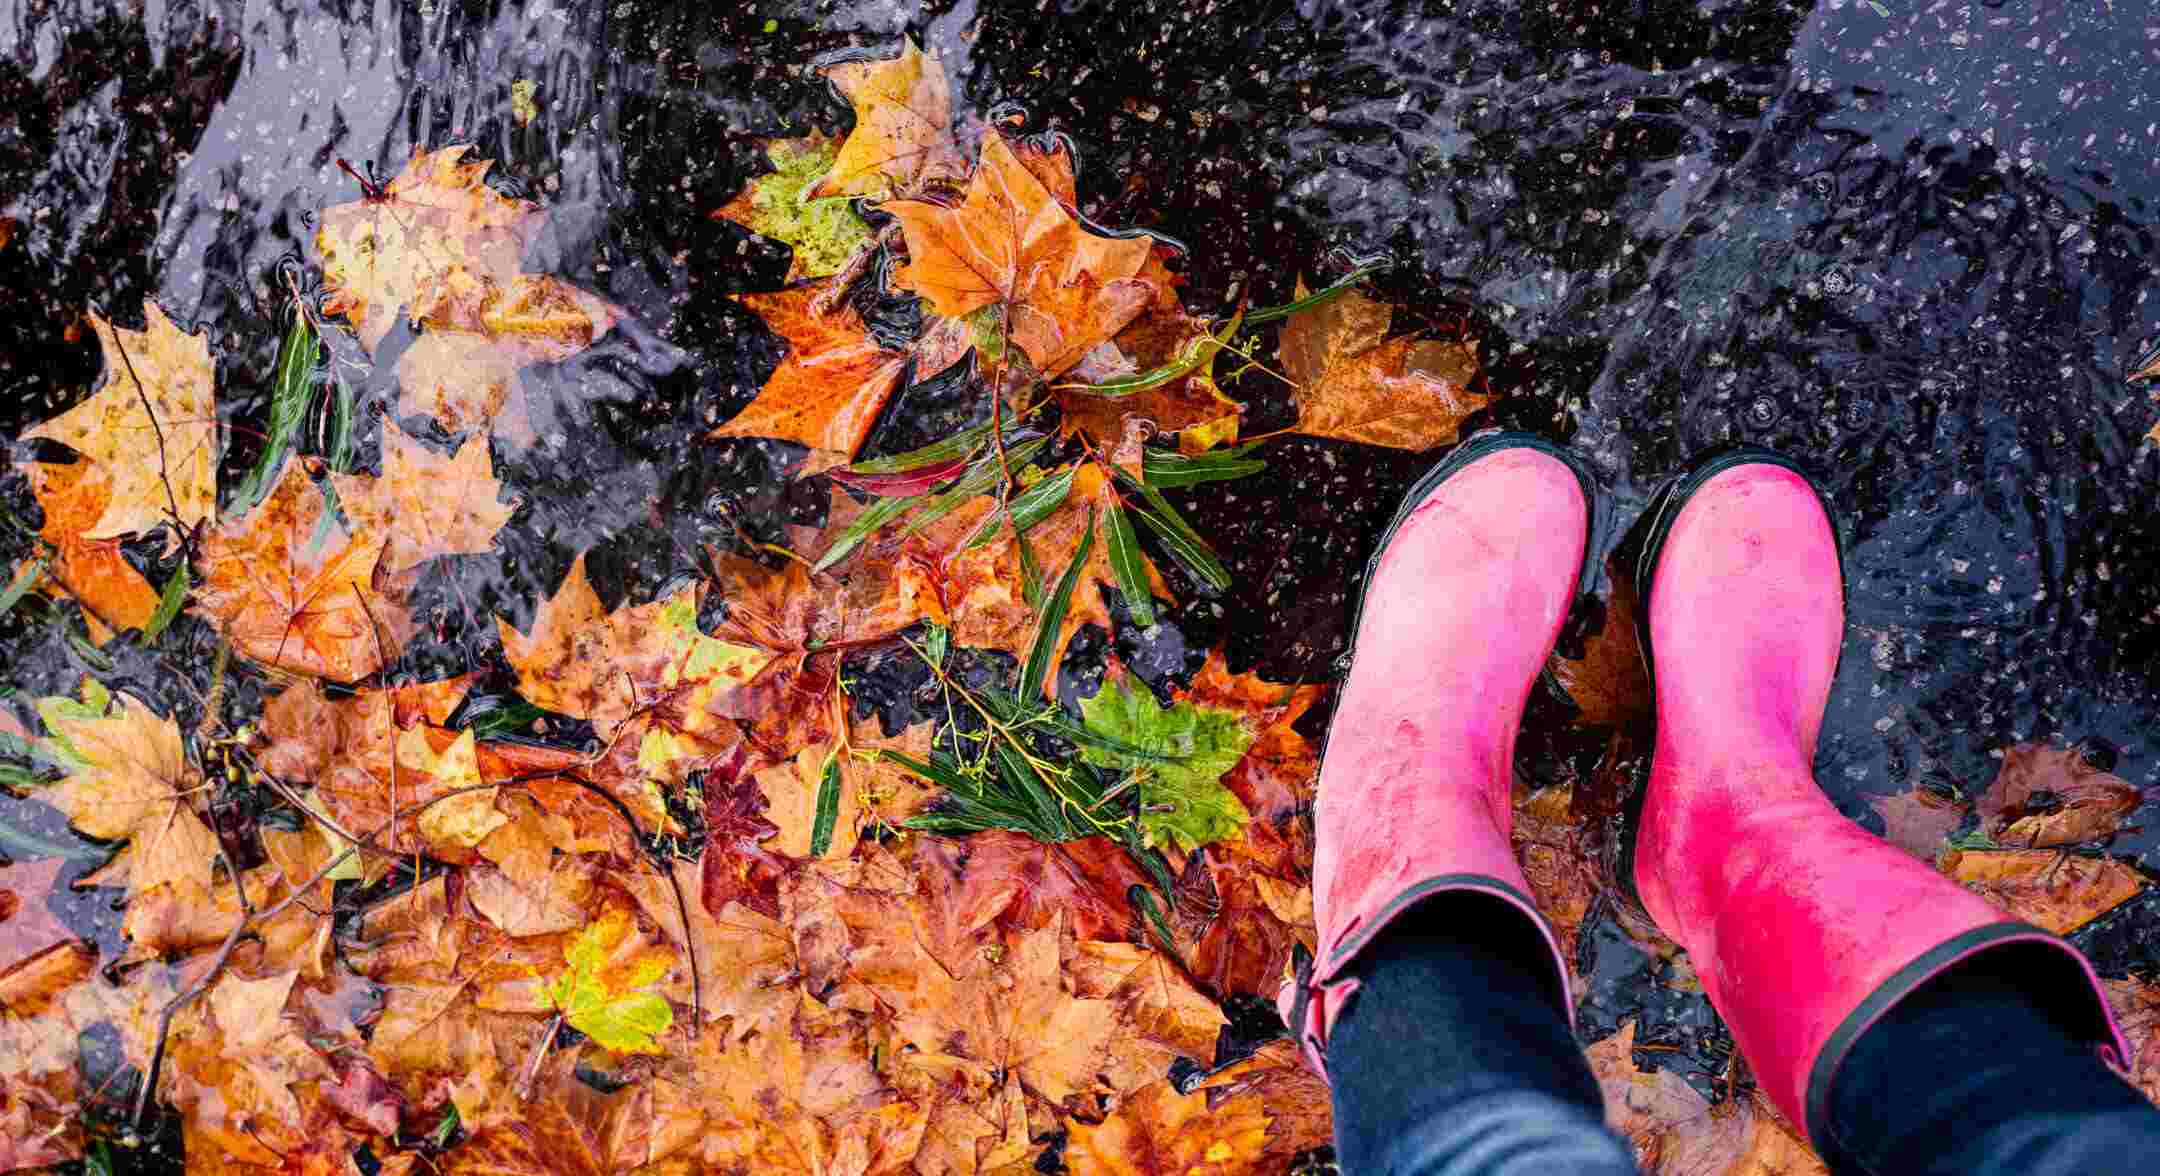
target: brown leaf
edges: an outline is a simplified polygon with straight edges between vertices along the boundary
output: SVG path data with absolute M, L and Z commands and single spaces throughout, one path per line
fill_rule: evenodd
M 1231 843 L 1217 843 L 1189 857 L 1177 879 L 1177 901 L 1170 917 L 1174 938 L 1194 979 L 1209 991 L 1224 996 L 1233 994 L 1268 995 L 1279 989 L 1295 945 L 1301 941 L 1299 929 L 1280 918 L 1264 898 L 1249 859 L 1242 858 Z
M 1948 837 L 1962 822 L 1969 807 L 1923 787 L 1917 786 L 1907 792 L 1886 796 L 1869 796 L 1869 804 L 1885 820 L 1885 839 L 1917 857 L 1932 863 L 1945 847 Z
M 1538 909 L 1554 927 L 1562 956 L 1573 959 L 1581 925 L 1598 890 L 1598 867 L 1585 845 L 1583 822 L 1573 815 L 1573 789 L 1561 786 L 1528 792 L 1515 806 L 1514 847 Z
M 216 470 L 221 453 L 207 335 L 188 335 L 179 330 L 155 303 L 145 302 L 145 331 L 121 331 L 92 311 L 86 316 L 100 339 L 106 376 L 100 390 L 63 414 L 25 431 L 21 439 L 47 438 L 64 444 L 99 466 L 107 489 L 105 506 L 79 534 L 81 540 L 110 539 L 151 529 L 171 520 L 183 531 L 215 516 Z
M 1639 1165 L 1647 1172 L 1702 1174 L 1722 1173 L 1751 1150 L 1753 1113 L 1746 1108 L 1730 1102 L 1713 1107 L 1677 1073 L 1669 1070 L 1640 1071 L 1632 1059 L 1635 1023 L 1629 1021 L 1618 1032 L 1585 1050 L 1604 1096 L 1606 1122 L 1632 1144 Z
M 2042 850 L 1967 850 L 1946 855 L 1940 866 L 1946 874 L 2005 911 L 2056 934 L 2068 934 L 2138 894 L 2143 883 L 2135 870 L 2113 859 L 2078 857 L 2065 852 Z
M 87 974 L 96 954 L 77 947 L 56 947 L 0 981 L 0 1095 L 0 1171 L 16 1171 L 68 1162 L 82 1157 L 86 1126 L 93 1110 L 106 1115 L 125 1113 L 124 1094 L 86 1079 L 79 1063 L 79 1042 L 98 1026 L 109 1026 L 118 1045 L 119 1062 L 145 1069 L 156 1037 L 156 1014 L 174 992 L 163 974 L 135 975 L 127 987 L 117 987 Z M 24 999 L 32 988 L 42 991 L 37 1000 Z
M 380 567 L 383 575 L 400 575 L 439 555 L 488 552 L 494 536 L 516 510 L 516 502 L 503 503 L 485 437 L 470 437 L 448 458 L 394 426 L 382 431 L 382 476 L 374 478 L 334 473 L 329 476 L 337 490 L 341 510 L 359 532 L 389 536 Z
M 1084 941 L 1077 944 L 1071 966 L 1076 992 L 1081 997 L 1107 999 L 1125 1005 L 1139 1034 L 1184 1056 L 1205 1063 L 1213 1058 L 1219 1033 L 1229 1022 L 1218 1004 L 1198 991 L 1171 960 L 1158 951 L 1124 942 Z
M 954 208 L 919 200 L 894 200 L 881 206 L 900 220 L 909 248 L 909 262 L 895 274 L 895 285 L 921 293 L 941 315 L 964 316 L 991 305 L 1005 305 L 1010 338 L 1045 376 L 1056 376 L 1134 319 L 1155 298 L 1155 283 L 1139 276 L 1152 251 L 1147 238 L 1113 239 L 1088 233 L 1017 156 L 1000 133 L 984 137 L 981 157 L 962 205 Z
M 581 554 L 552 598 L 540 607 L 529 636 L 498 619 L 506 657 L 519 676 L 520 693 L 539 706 L 589 720 L 623 762 L 602 766 L 602 782 L 650 827 L 666 819 L 640 782 L 649 776 L 677 784 L 700 762 L 731 753 L 742 737 L 723 702 L 769 667 L 769 653 L 704 634 L 696 620 L 705 589 L 702 582 L 685 587 L 663 600 L 605 611 L 587 578 Z
M 1278 350 L 1287 376 L 1295 382 L 1299 414 L 1296 429 L 1306 434 L 1420 451 L 1455 441 L 1461 421 L 1493 399 L 1478 389 L 1481 370 L 1475 344 L 1385 337 L 1392 318 L 1392 308 L 1351 289 L 1318 306 L 1295 313 L 1285 324 Z M 1301 281 L 1298 296 L 1307 294 Z
M 415 629 L 401 597 L 379 590 L 376 577 L 389 536 L 380 530 L 350 530 L 326 517 L 323 494 L 310 480 L 299 461 L 289 462 L 270 495 L 239 520 L 229 520 L 209 533 L 202 544 L 195 606 L 216 620 L 232 646 L 256 661 L 339 682 L 351 682 L 375 673 L 393 659 Z
M 768 293 L 745 294 L 737 297 L 788 343 L 788 353 L 747 407 L 707 436 L 712 437 L 774 437 L 835 454 L 842 460 L 853 457 L 899 382 L 909 360 L 905 353 L 887 350 L 870 337 L 859 314 L 846 302 L 835 297 L 834 279 L 829 278 Z
M 945 68 L 937 58 L 925 55 L 910 37 L 898 58 L 838 63 L 821 71 L 854 107 L 856 122 L 826 175 L 811 188 L 812 198 L 867 195 L 910 188 L 925 178 L 960 175 L 965 166 L 951 137 L 951 99 Z
M 1582 659 L 1563 658 L 1557 651 L 1548 659 L 1548 669 L 1578 709 L 1577 722 L 1593 726 L 1619 726 L 1649 717 L 1654 705 L 1651 686 L 1642 658 L 1635 620 L 1637 602 L 1631 577 L 1622 574 L 1612 559 L 1607 560 L 1610 588 L 1601 629 L 1587 637 Z
M 405 169 L 385 186 L 381 195 L 323 209 L 316 238 L 328 295 L 323 312 L 348 317 L 370 354 L 391 328 L 393 316 L 401 310 L 416 324 L 482 331 L 484 310 L 518 277 L 523 254 L 543 215 L 533 203 L 504 197 L 483 183 L 489 161 L 461 162 L 469 147 L 458 145 L 427 153 L 416 149 Z
M 2004 749 L 2001 770 L 1977 805 L 1984 827 L 2001 845 L 2031 848 L 2103 841 L 2114 835 L 2123 819 L 2143 801 L 2139 787 L 2088 764 L 2076 748 L 2056 748 L 2030 742 Z
M 1181 1095 L 1169 1079 L 1161 1079 L 1135 1092 L 1099 1125 L 1074 1122 L 1065 1154 L 1067 1167 L 1077 1176 L 1215 1176 L 1259 1172 L 1270 1119 L 1258 1095 L 1249 1093 L 1214 1102 L 1206 1090 Z
M 2134 979 L 2102 981 L 2123 1037 L 2133 1053 L 2123 1060 L 2122 1072 L 2125 1078 L 2156 1104 L 2160 1106 L 2160 986 Z
M 760 784 L 754 778 L 713 773 L 706 779 L 706 840 L 701 856 L 699 893 L 702 907 L 717 917 L 732 902 L 772 918 L 779 914 L 777 883 L 788 867 L 786 861 L 762 844 L 779 833 L 779 828 L 764 816 L 768 801 Z
M 794 963 L 788 930 L 770 916 L 737 902 L 714 913 L 699 898 L 700 869 L 693 863 L 676 862 L 673 870 L 690 915 L 690 933 L 686 938 L 673 889 L 659 874 L 645 870 L 616 879 L 637 901 L 642 912 L 677 948 L 677 966 L 664 978 L 660 992 L 676 1005 L 688 1010 L 692 1000 L 687 960 L 694 947 L 702 1007 L 707 1022 L 731 1019 L 729 1039 L 738 1039 L 783 1023 L 795 1004 Z
M 524 883 L 491 866 L 468 866 L 463 875 L 465 897 L 478 911 L 503 932 L 514 937 L 554 934 L 574 930 L 591 920 L 586 907 L 592 902 L 596 878 L 595 867 L 580 857 L 558 857 L 542 878 Z

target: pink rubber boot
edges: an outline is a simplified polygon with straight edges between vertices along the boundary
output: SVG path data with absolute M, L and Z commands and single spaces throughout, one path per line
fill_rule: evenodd
M 1658 732 L 1651 775 L 1624 870 L 1656 924 L 1687 949 L 1711 1001 L 1726 1021 L 1763 1089 L 1790 1121 L 1821 1143 L 1833 1079 L 1855 1040 L 1904 996 L 1961 960 L 2015 943 L 2062 973 L 2061 1000 L 2081 1006 L 2093 1044 L 2122 1053 L 2123 1045 L 2088 963 L 2061 939 L 2007 915 L 1840 815 L 1814 782 L 1811 762 L 1844 631 L 1840 551 L 1821 496 L 1804 474 L 1774 452 L 1752 450 L 1727 454 L 1700 467 L 1653 503 L 1637 568 L 1656 692 Z
M 1587 478 L 1551 444 L 1521 433 L 1487 433 L 1469 440 L 1414 488 L 1378 548 L 1368 574 L 1349 674 L 1327 739 L 1316 806 L 1314 892 L 1320 951 L 1278 1001 L 1309 1063 L 1323 1076 L 1328 1032 L 1358 986 L 1343 968 L 1384 926 L 1421 899 L 1452 890 L 1489 893 L 1519 909 L 1553 949 L 1554 994 L 1572 1012 L 1565 967 L 1551 930 L 1532 903 L 1510 845 L 1512 752 L 1524 703 L 1569 607 L 1583 560 L 1591 498 Z

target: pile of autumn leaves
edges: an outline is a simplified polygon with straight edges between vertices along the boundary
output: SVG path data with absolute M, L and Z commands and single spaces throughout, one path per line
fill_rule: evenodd
M 1049 667 L 1082 625 L 1112 626 L 1111 586 L 1137 619 L 1165 583 L 1116 519 L 1172 509 L 1150 485 L 1150 460 L 1236 454 L 1242 416 L 1213 380 L 1218 352 L 1260 365 L 1238 323 L 1189 314 L 1158 242 L 1097 232 L 1078 219 L 1069 150 L 954 119 L 943 69 L 909 44 L 899 56 L 827 68 L 857 113 L 850 135 L 773 143 L 774 170 L 719 213 L 792 246 L 798 282 L 743 299 L 789 346 L 765 387 L 715 436 L 777 438 L 807 447 L 798 476 L 831 476 L 827 525 L 791 531 L 786 561 L 708 552 L 710 575 L 657 600 L 605 609 L 578 561 L 526 630 L 501 625 L 504 654 L 526 701 L 592 725 L 597 755 L 454 727 L 475 675 L 422 683 L 384 679 L 415 627 L 406 600 L 428 560 L 486 551 L 517 507 L 494 477 L 490 445 L 529 445 L 536 430 L 520 369 L 570 357 L 613 328 L 618 310 L 553 276 L 520 270 L 543 213 L 491 191 L 459 147 L 420 154 L 383 190 L 324 212 L 317 242 L 327 297 L 311 329 L 369 359 L 403 315 L 419 333 L 397 358 L 398 418 L 430 417 L 459 442 L 445 447 L 387 423 L 374 477 L 290 455 L 258 500 L 217 505 L 218 430 L 208 346 L 150 306 L 140 333 L 93 318 L 108 372 L 99 392 L 36 430 L 83 460 L 27 466 L 46 524 L 13 586 L 75 600 L 98 643 L 193 610 L 282 687 L 248 731 L 182 726 L 94 680 L 38 705 L 42 730 L 0 730 L 57 777 L 40 792 L 81 831 L 125 845 L 87 884 L 126 888 L 124 959 L 103 962 L 39 906 L 59 858 L 0 871 L 0 1171 L 79 1157 L 87 1107 L 114 1100 L 75 1064 L 78 1033 L 111 1024 L 133 1066 L 148 1071 L 169 1008 L 155 1095 L 180 1115 L 191 1169 L 351 1172 L 363 1147 L 389 1172 L 801 1171 L 822 1173 L 1027 1171 L 1053 1146 L 1073 1172 L 1268 1172 L 1328 1140 L 1326 1094 L 1280 1041 L 1213 1071 L 1225 997 L 1273 997 L 1295 945 L 1313 946 L 1308 811 L 1317 752 L 1292 726 L 1319 696 L 1207 663 L 1169 709 L 1121 694 L 1134 715 L 1193 713 L 1236 729 L 1235 754 L 1197 774 L 1229 828 L 1147 825 L 1173 876 L 1168 894 L 1116 840 L 1042 844 L 1010 831 L 932 837 L 904 827 L 940 799 L 905 763 L 931 758 L 932 723 L 892 733 L 855 717 L 839 672 L 843 654 L 928 632 L 1025 662 L 1037 644 L 1046 579 L 1072 573 Z M 1474 345 L 1392 333 L 1390 308 L 1352 291 L 1287 317 L 1274 361 L 1310 434 L 1418 450 L 1449 442 L 1481 397 Z M 1016 448 L 1054 418 L 1060 445 L 1008 453 L 999 439 L 893 469 L 857 453 L 896 389 L 968 363 Z M 1526 796 L 1518 839 L 1542 904 L 1572 937 L 1598 884 L 1568 793 Z M 1624 1040 L 1601 1063 L 1620 1118 L 1650 1155 L 1709 1133 L 1712 1111 L 1687 1089 L 1638 1079 Z M 208 819 L 214 748 L 294 819 L 237 846 Z M 880 279 L 924 302 L 923 331 L 902 348 L 872 337 L 846 292 Z M 1579 700 L 1641 698 L 1619 628 L 1582 662 L 1557 665 Z M 156 533 L 194 544 L 173 582 L 154 588 L 119 552 L 122 539 Z M 1733 1155 L 1806 1155 L 1768 1116 L 1734 1137 Z M 341 880 L 380 895 L 342 925 L 331 916 Z M 705 835 L 695 857 L 675 853 L 688 812 Z
M 274 422 L 262 491 L 218 499 L 219 431 L 208 346 L 149 305 L 141 332 L 92 318 L 107 364 L 101 389 L 29 434 L 69 446 L 79 461 L 27 466 L 46 523 L 9 587 L 76 601 L 98 644 L 132 630 L 152 639 L 184 607 L 278 687 L 249 729 L 182 725 L 92 678 L 4 736 L 49 776 L 39 794 L 84 833 L 124 845 L 86 884 L 125 888 L 124 958 L 104 961 L 42 911 L 58 858 L 0 870 L 12 919 L 0 941 L 0 1171 L 80 1157 L 90 1108 L 123 1100 L 77 1067 L 72 1043 L 102 1023 L 181 1120 L 191 1169 L 353 1171 L 362 1147 L 388 1170 L 962 1172 L 1024 1169 L 1052 1145 L 1074 1171 L 1274 1170 L 1327 1140 L 1326 1098 L 1281 1043 L 1183 1086 L 1168 1079 L 1176 1058 L 1212 1065 L 1226 996 L 1273 997 L 1295 943 L 1313 943 L 1306 830 L 1315 751 L 1291 726 L 1318 695 L 1207 665 L 1168 712 L 1113 678 L 1131 714 L 1211 714 L 1235 750 L 1194 779 L 1230 826 L 1195 837 L 1172 817 L 1149 827 L 1175 879 L 1167 894 L 1116 840 L 1041 844 L 1008 830 L 939 838 L 902 829 L 938 791 L 879 752 L 930 759 L 931 723 L 890 734 L 855 717 L 838 675 L 842 654 L 932 626 L 958 645 L 1028 654 L 1042 610 L 1032 563 L 1074 581 L 1054 651 L 1082 625 L 1113 623 L 1103 587 L 1155 568 L 1102 533 L 1147 473 L 1144 441 L 1173 434 L 1187 457 L 1236 440 L 1239 408 L 1213 386 L 1211 324 L 1184 311 L 1159 245 L 1092 232 L 1077 220 L 1069 153 L 978 127 L 963 151 L 937 69 L 910 46 L 900 58 L 834 67 L 859 116 L 847 141 L 775 147 L 824 153 L 820 177 L 777 172 L 812 280 L 746 299 L 790 344 L 765 389 L 718 434 L 801 441 L 810 451 L 798 473 L 836 472 L 829 524 L 789 535 L 794 557 L 774 565 L 710 551 L 710 575 L 662 599 L 605 610 L 578 562 L 526 631 L 502 625 L 503 652 L 528 702 L 590 724 L 604 747 L 596 756 L 451 725 L 474 679 L 385 680 L 415 628 L 407 598 L 429 560 L 485 552 L 517 507 L 495 478 L 490 446 L 530 444 L 535 428 L 520 369 L 572 356 L 611 329 L 619 311 L 556 277 L 520 270 L 543 213 L 492 191 L 460 147 L 420 154 L 387 186 L 324 212 L 317 241 L 327 299 L 296 310 L 323 345 L 367 363 L 403 315 L 419 333 L 397 357 L 398 418 L 429 417 L 459 441 L 447 447 L 387 423 L 374 476 L 297 454 Z M 1048 483 L 1064 493 L 1019 524 L 997 494 L 945 488 L 939 509 L 877 527 L 879 503 L 932 497 L 955 467 L 843 489 L 854 453 L 895 387 L 966 361 L 1016 429 L 1056 407 L 1073 465 L 1014 469 L 1013 493 Z M 1308 429 L 1432 445 L 1476 402 L 1387 342 L 1385 308 L 1350 295 L 1364 325 L 1328 334 L 1326 314 L 1297 319 Z M 923 336 L 898 353 L 870 339 L 842 293 L 902 243 L 870 232 L 846 201 L 805 199 L 878 192 L 906 240 L 892 283 L 927 304 Z M 261 789 L 289 818 L 236 837 L 210 818 L 213 798 L 238 785 Z M 181 568 L 161 591 L 120 554 L 123 540 L 162 534 Z M 1167 362 L 1181 371 L 1121 394 L 1113 382 Z M 345 881 L 373 887 L 356 918 L 335 903 Z M 718 628 L 699 627 L 708 593 L 726 601 Z

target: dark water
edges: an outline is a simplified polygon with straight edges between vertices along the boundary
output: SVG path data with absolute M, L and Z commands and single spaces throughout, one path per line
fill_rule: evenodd
M 1189 244 L 1187 303 L 1215 307 L 1241 282 L 1263 303 L 1376 250 L 1400 263 L 1383 284 L 1419 314 L 1473 320 L 1503 399 L 1489 419 L 1566 433 L 1605 476 L 1624 516 L 1693 451 L 1730 440 L 1776 444 L 1812 464 L 1835 493 L 1849 544 L 1849 635 L 1817 766 L 1845 807 L 1919 783 L 1984 788 L 2000 747 L 2029 739 L 2086 741 L 2136 784 L 2159 784 L 2160 458 L 2142 441 L 2157 406 L 2123 377 L 2160 337 L 2160 207 L 2160 14 L 2142 0 L 1666 0 L 1163 4 L 659 3 L 83 3 L 0 0 L 0 212 L 21 225 L 0 256 L 0 428 L 8 437 L 71 402 L 98 371 L 94 345 L 63 338 L 85 304 L 133 323 L 146 296 L 217 339 L 221 410 L 238 424 L 227 473 L 251 463 L 275 352 L 273 273 L 312 236 L 311 213 L 357 195 L 336 158 L 397 168 L 414 147 L 466 141 L 554 214 L 532 268 L 559 272 L 630 309 L 632 324 L 536 381 L 540 445 L 497 460 L 528 504 L 501 539 L 505 556 L 464 558 L 434 572 L 418 599 L 431 628 L 403 661 L 419 673 L 499 660 L 492 615 L 522 619 L 586 547 L 605 592 L 646 592 L 689 568 L 697 545 L 818 516 L 817 494 L 783 484 L 778 445 L 697 440 L 750 397 L 779 348 L 727 295 L 779 285 L 785 253 L 705 216 L 756 171 L 757 137 L 846 126 L 846 110 L 804 66 L 817 51 L 914 34 L 955 68 L 966 105 L 1014 103 L 1079 144 L 1083 209 L 1101 224 L 1149 226 Z M 1180 607 L 1181 648 L 1137 652 L 1167 669 L 1215 640 L 1275 677 L 1325 677 L 1341 652 L 1350 590 L 1380 523 L 1424 458 L 1291 439 L 1271 444 L 1267 477 L 1195 491 L 1192 514 L 1238 575 L 1230 593 Z M 87 665 L 52 626 L 0 618 L 6 680 L 30 694 L 66 689 Z M 155 654 L 126 654 L 108 676 L 181 707 L 213 641 L 186 620 Z M 2107 968 L 2160 964 L 2160 914 L 2144 903 L 2094 934 Z M 1248 381 L 1253 432 L 1288 421 L 1281 394 Z M 537 82 L 541 116 L 522 128 L 509 115 L 517 79 Z M 1600 981 L 1643 992 L 1644 968 L 1604 955 Z M 2113 848 L 2160 869 L 2160 835 L 2139 831 Z M 0 801 L 0 819 L 56 835 L 50 819 Z M 885 427 L 900 433 L 927 400 L 902 396 Z M 32 510 L 19 475 L 0 484 L 18 514 Z

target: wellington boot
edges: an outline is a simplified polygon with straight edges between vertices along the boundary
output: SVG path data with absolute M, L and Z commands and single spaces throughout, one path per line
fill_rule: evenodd
M 1316 807 L 1314 898 L 1320 951 L 1282 995 L 1282 1008 L 1310 1063 L 1323 1074 L 1327 1032 L 1357 987 L 1343 969 L 1381 929 L 1420 900 L 1448 891 L 1480 892 L 1500 899 L 1526 922 L 1503 931 L 1519 935 L 1530 925 L 1553 950 L 1553 998 L 1568 1008 L 1566 968 L 1551 930 L 1533 906 L 1510 844 L 1512 753 L 1525 701 L 1571 603 L 1583 560 L 1592 495 L 1588 476 L 1556 447 L 1528 434 L 1497 432 L 1470 439 L 1415 486 L 1379 546 L 1368 571 L 1349 673 L 1327 738 Z
M 2100 1048 L 2122 1051 L 2106 1002 L 2086 961 L 2059 938 L 2010 917 L 1839 813 L 1815 783 L 1811 764 L 1844 630 L 1840 549 L 1821 493 L 1791 461 L 1765 450 L 1744 450 L 1714 458 L 1671 486 L 1653 504 L 1636 541 L 1636 571 L 1656 698 L 1658 730 L 1650 778 L 1622 860 L 1622 871 L 1656 924 L 1687 950 L 1710 1000 L 1725 1019 L 1757 1080 L 1774 1104 L 1823 1147 L 1831 1085 L 1855 1040 L 1914 988 L 1978 953 L 2012 951 L 2037 975 L 2060 971 L 2061 1012 Z

